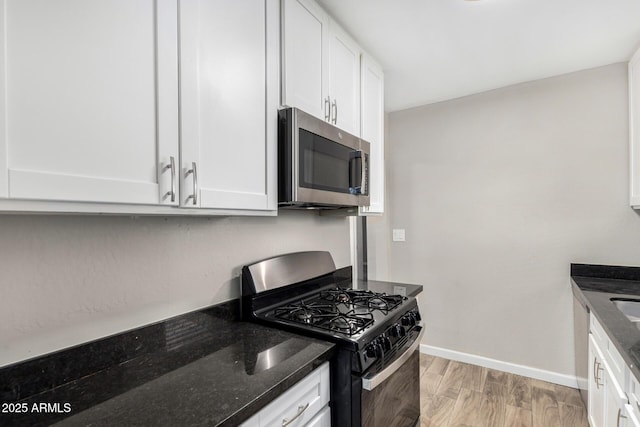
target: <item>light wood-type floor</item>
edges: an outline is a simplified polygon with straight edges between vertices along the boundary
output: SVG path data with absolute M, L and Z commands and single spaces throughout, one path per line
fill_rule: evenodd
M 534 379 L 423 354 L 420 354 L 421 427 L 447 427 L 462 426 L 485 427 L 588 427 L 586 412 L 577 390 Z

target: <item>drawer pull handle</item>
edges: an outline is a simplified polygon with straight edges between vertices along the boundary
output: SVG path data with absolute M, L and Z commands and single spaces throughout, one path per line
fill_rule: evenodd
M 597 359 L 598 358 L 594 357 L 593 368 L 594 381 L 597 389 L 599 389 L 599 382 L 597 364 Z
M 292 418 L 290 420 L 284 419 L 283 419 L 282 423 L 282 427 L 286 427 L 302 415 L 307 408 L 309 407 L 309 403 L 306 403 L 306 405 L 301 405 L 298 407 L 298 411 L 296 415 Z

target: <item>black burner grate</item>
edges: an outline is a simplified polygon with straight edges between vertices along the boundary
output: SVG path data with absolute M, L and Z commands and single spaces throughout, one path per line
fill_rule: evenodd
M 309 303 L 302 301 L 276 308 L 274 312 L 275 317 L 296 322 L 305 324 L 327 330 L 352 335 L 356 334 L 364 329 L 373 323 L 373 316 L 370 312 L 362 313 L 358 313 L 353 310 L 344 313 L 339 311 L 334 303 L 320 303 L 316 301 Z
M 320 294 L 320 298 L 330 302 L 341 304 L 351 305 L 357 308 L 366 308 L 370 310 L 378 310 L 384 312 L 385 314 L 399 306 L 406 297 L 398 295 L 388 295 L 385 293 L 378 293 L 364 290 L 344 289 L 336 288 L 323 291 Z

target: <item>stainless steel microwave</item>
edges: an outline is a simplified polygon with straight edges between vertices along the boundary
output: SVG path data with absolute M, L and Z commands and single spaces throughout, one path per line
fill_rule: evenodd
M 328 209 L 349 206 L 369 206 L 369 163 L 370 147 L 369 143 L 330 124 L 296 108 L 287 108 L 279 111 L 278 139 L 279 163 L 278 169 L 279 207 Z

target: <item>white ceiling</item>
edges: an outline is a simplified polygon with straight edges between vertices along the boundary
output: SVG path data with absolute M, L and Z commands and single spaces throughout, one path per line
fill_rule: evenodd
M 380 62 L 385 71 L 385 107 L 388 112 L 454 98 L 514 84 L 628 60 L 640 41 L 640 0 L 336 0 L 317 0 L 358 41 L 360 45 Z

